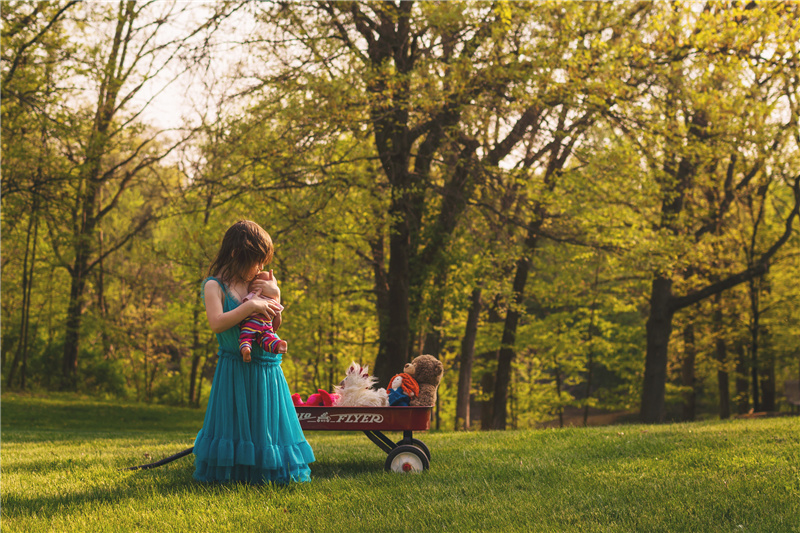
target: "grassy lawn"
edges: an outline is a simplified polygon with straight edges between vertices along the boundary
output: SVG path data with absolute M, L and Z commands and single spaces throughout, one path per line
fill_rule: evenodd
M 432 449 L 432 469 L 421 476 L 383 473 L 384 454 L 361 433 L 306 433 L 318 459 L 312 466 L 313 483 L 289 487 L 201 484 L 192 480 L 192 455 L 151 471 L 127 472 L 119 468 L 152 461 L 190 447 L 204 415 L 200 411 L 75 398 L 67 396 L 33 397 L 4 394 L 2 398 L 2 531 L 218 531 L 379 532 L 469 531 L 800 532 L 800 417 L 653 426 L 632 425 L 581 429 L 462 433 L 444 432 L 414 433 Z

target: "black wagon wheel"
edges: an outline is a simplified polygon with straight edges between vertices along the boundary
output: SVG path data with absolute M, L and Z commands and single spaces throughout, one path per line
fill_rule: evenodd
M 419 448 L 415 446 L 406 444 L 398 446 L 389 453 L 385 463 L 385 470 L 400 473 L 420 473 L 430 468 L 430 463 L 425 453 Z
M 431 457 L 431 453 L 427 446 L 421 441 L 412 437 L 411 439 L 404 439 L 396 443 L 397 446 L 406 445 L 410 444 L 417 447 L 422 450 L 427 457 L 430 463 Z

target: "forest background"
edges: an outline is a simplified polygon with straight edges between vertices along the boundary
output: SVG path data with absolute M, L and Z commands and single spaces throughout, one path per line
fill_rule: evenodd
M 334 389 L 351 360 L 370 365 L 383 385 L 418 353 L 437 355 L 446 368 L 435 413 L 437 428 L 501 428 L 588 421 L 599 413 L 626 412 L 652 422 L 784 409 L 783 382 L 800 378 L 800 238 L 796 229 L 800 202 L 800 4 L 785 2 L 133 2 L 2 2 L 2 377 L 5 390 L 63 390 L 150 402 L 203 406 L 215 365 L 215 340 L 207 327 L 200 288 L 226 227 L 243 217 L 261 223 L 276 242 L 275 270 L 286 309 L 281 334 L 290 344 L 282 367 L 294 393 Z

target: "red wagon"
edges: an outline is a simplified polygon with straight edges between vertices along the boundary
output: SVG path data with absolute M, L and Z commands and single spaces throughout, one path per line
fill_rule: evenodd
M 427 446 L 421 441 L 413 437 L 413 431 L 430 430 L 431 407 L 326 407 L 296 406 L 298 419 L 303 430 L 352 431 L 362 431 L 371 441 L 388 454 L 385 464 L 385 470 L 404 473 L 425 471 L 430 467 L 431 454 Z M 395 443 L 381 431 L 403 431 L 403 439 Z

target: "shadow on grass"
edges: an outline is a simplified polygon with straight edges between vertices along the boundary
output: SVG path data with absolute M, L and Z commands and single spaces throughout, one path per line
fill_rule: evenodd
M 104 468 L 103 482 L 99 485 L 93 484 L 83 489 L 60 495 L 39 495 L 28 497 L 4 493 L 2 499 L 2 513 L 4 517 L 13 518 L 35 517 L 39 519 L 47 519 L 64 513 L 64 507 L 81 508 L 93 508 L 99 505 L 119 505 L 131 500 L 141 499 L 143 491 L 164 496 L 181 496 L 201 495 L 205 497 L 216 498 L 226 496 L 232 491 L 240 491 L 267 496 L 291 494 L 304 489 L 305 484 L 250 484 L 237 482 L 223 483 L 205 483 L 194 480 L 192 474 L 194 469 L 192 455 L 167 465 L 148 470 L 127 472 L 115 466 Z M 312 482 L 337 479 L 350 479 L 383 471 L 383 464 L 366 459 L 355 459 L 337 460 L 333 459 L 312 463 Z M 68 471 L 70 475 L 81 476 L 80 471 L 88 470 L 89 464 L 73 462 L 56 466 L 60 470 Z M 12 470 L 37 471 L 53 471 L 54 465 L 49 461 L 39 461 L 22 468 L 16 467 Z M 109 484 L 108 475 L 117 478 Z M 98 471 L 95 467 L 90 476 L 95 476 Z
M 359 459 L 351 458 L 327 458 L 323 460 L 318 459 L 310 464 L 312 479 L 319 480 L 353 478 L 366 474 L 372 474 L 384 471 L 384 462 L 372 460 L 368 458 Z M 183 469 L 183 465 L 189 465 L 189 477 L 193 470 L 194 456 L 190 455 L 165 466 L 158 467 L 151 469 L 132 472 L 135 474 L 144 476 L 157 473 L 159 469 L 166 469 L 179 467 Z M 122 469 L 126 471 L 127 467 L 122 465 Z
M 222 483 L 205 483 L 194 480 L 192 474 L 194 470 L 193 459 L 191 455 L 166 465 L 147 470 L 127 471 L 126 465 L 110 465 L 97 468 L 97 464 L 89 459 L 56 461 L 46 459 L 4 469 L 5 474 L 19 472 L 45 474 L 56 472 L 79 478 L 97 478 L 97 473 L 102 472 L 101 481 L 87 481 L 85 488 L 59 495 L 42 494 L 28 497 L 4 493 L 2 499 L 2 515 L 11 518 L 35 517 L 45 519 L 64 513 L 64 507 L 83 508 L 106 504 L 115 505 L 141 498 L 143 489 L 150 493 L 166 496 L 185 495 L 201 495 L 213 497 L 225 495 L 232 491 L 244 491 L 248 493 L 285 494 L 303 490 L 303 484 L 252 484 L 236 482 Z M 312 482 L 339 479 L 353 479 L 363 475 L 383 472 L 383 463 L 367 459 L 349 459 L 344 460 L 330 459 L 312 463 Z
M 100 505 L 119 505 L 131 500 L 140 500 L 145 493 L 169 497 L 181 497 L 202 496 L 214 499 L 227 496 L 233 491 L 241 491 L 258 494 L 265 498 L 269 496 L 291 494 L 302 489 L 303 484 L 251 484 L 238 482 L 218 483 L 205 483 L 194 480 L 192 476 L 194 468 L 191 462 L 186 461 L 184 465 L 165 467 L 145 471 L 129 472 L 109 469 L 106 474 L 117 473 L 118 477 L 111 482 L 105 475 L 102 481 L 88 482 L 85 488 L 59 495 L 45 494 L 28 497 L 3 493 L 2 498 L 2 516 L 9 518 L 22 518 L 34 516 L 38 519 L 45 519 L 64 514 L 65 508 L 82 509 L 95 509 Z M 91 475 L 97 475 L 96 468 Z M 72 474 L 79 476 L 78 472 Z

